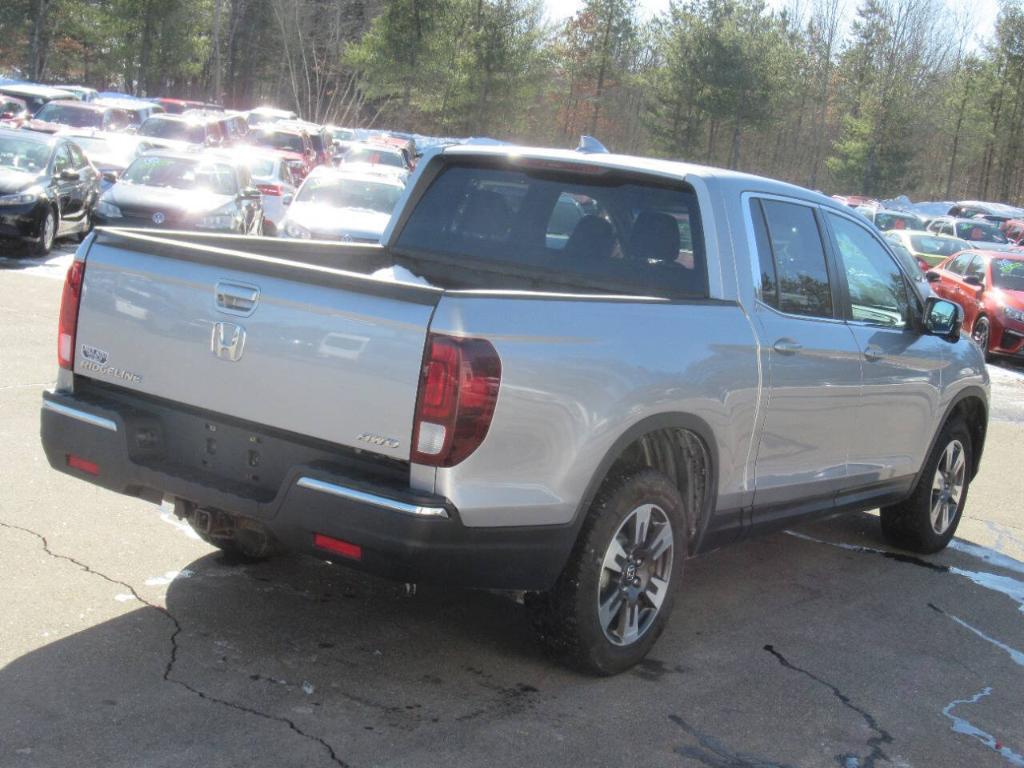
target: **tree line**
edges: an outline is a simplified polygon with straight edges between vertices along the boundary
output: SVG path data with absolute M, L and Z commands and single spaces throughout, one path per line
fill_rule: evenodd
M 829 192 L 932 199 L 977 198 L 1024 202 L 1024 12 L 1018 0 L 1005 0 L 989 39 L 977 45 L 969 19 L 940 0 L 861 0 L 849 20 L 842 0 L 794 0 L 786 10 L 770 10 L 762 0 L 677 0 L 657 19 L 641 19 L 635 0 L 586 0 L 574 17 L 554 25 L 545 20 L 543 0 L 7 0 L 0 9 L 0 70 L 17 68 L 27 79 L 81 83 L 139 94 L 202 98 L 241 108 L 267 102 L 291 108 L 314 121 L 457 136 L 478 135 L 553 146 L 572 146 L 581 133 L 593 134 L 615 151 L 682 159 L 770 175 Z

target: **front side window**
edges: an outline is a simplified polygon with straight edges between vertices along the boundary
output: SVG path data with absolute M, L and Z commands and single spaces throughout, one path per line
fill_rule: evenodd
M 967 252 L 961 254 L 950 262 L 947 266 L 945 270 L 958 275 L 963 275 L 965 272 L 969 263 L 975 254 Z
M 609 170 L 523 158 L 510 164 L 476 165 L 452 162 L 432 183 L 412 213 L 397 241 L 397 249 L 445 259 L 455 258 L 487 270 L 499 282 L 504 273 L 511 280 L 522 274 L 560 286 L 584 287 L 601 292 L 686 298 L 707 296 L 706 258 L 696 193 L 682 182 L 665 183 Z
M 895 261 L 879 242 L 864 228 L 845 218 L 829 213 L 829 220 L 833 231 L 834 245 L 842 270 L 846 277 L 853 320 L 888 327 L 905 328 L 910 318 L 910 305 L 906 282 Z
M 780 311 L 792 314 L 830 318 L 834 316 L 831 287 L 823 245 L 813 209 L 804 205 L 765 199 L 760 201 L 764 214 L 767 237 L 772 255 L 777 283 L 777 307 Z M 762 287 L 764 287 L 764 268 L 762 268 Z
M 986 262 L 985 257 L 979 255 L 974 258 L 964 273 L 964 277 L 975 277 L 984 282 Z
M 57 151 L 54 162 L 54 174 L 56 175 L 72 167 L 71 159 L 66 147 L 60 147 Z

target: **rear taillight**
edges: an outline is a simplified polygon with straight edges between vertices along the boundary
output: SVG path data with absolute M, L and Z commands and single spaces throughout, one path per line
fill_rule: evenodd
M 277 184 L 259 184 L 257 187 L 263 195 L 276 196 L 282 196 L 284 193 L 284 189 L 283 185 Z
M 76 260 L 69 267 L 63 289 L 60 308 L 58 335 L 58 360 L 59 366 L 69 370 L 73 370 L 75 344 L 80 301 L 85 269 L 85 262 Z
M 427 349 L 422 369 L 413 428 L 413 449 L 411 457 L 412 462 L 435 466 L 450 467 L 464 460 L 482 443 L 488 432 L 497 399 L 501 376 L 500 360 L 492 344 L 485 340 L 430 334 L 427 340 Z

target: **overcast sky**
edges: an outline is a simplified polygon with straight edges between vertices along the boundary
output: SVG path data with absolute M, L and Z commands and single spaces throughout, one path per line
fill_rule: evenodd
M 998 11 L 998 0 L 972 0 L 975 25 L 974 46 L 991 37 Z M 559 20 L 572 16 L 582 3 L 581 0 L 545 0 L 549 17 L 553 20 Z M 669 0 L 638 0 L 642 15 L 651 16 L 668 10 Z M 790 4 L 790 0 L 766 0 L 770 7 L 781 8 Z M 964 4 L 955 0 L 944 0 L 950 6 L 962 12 Z M 858 4 L 858 0 L 847 0 L 848 13 L 852 14 Z

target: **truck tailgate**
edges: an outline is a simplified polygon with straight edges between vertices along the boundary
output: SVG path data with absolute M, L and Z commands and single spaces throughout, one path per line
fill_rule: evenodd
M 74 373 L 202 409 L 401 459 L 409 458 L 412 425 L 425 340 L 432 313 L 442 293 L 441 289 L 376 280 L 352 272 L 190 244 L 162 242 L 159 238 L 123 238 L 101 233 L 89 250 L 78 325 Z

